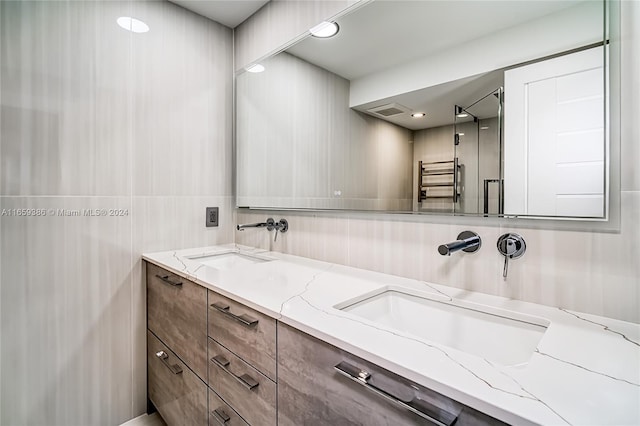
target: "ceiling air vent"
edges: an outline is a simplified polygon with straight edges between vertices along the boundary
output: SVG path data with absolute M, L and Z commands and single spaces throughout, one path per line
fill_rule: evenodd
M 369 112 L 375 115 L 385 117 L 389 117 L 405 113 L 410 112 L 410 109 L 404 106 L 397 103 L 391 103 L 372 108 L 367 110 Z

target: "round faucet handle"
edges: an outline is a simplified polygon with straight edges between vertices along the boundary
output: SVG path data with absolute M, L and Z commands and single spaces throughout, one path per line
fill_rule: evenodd
M 526 249 L 526 244 L 524 240 L 520 235 L 513 233 L 507 233 L 500 236 L 497 242 L 497 248 L 500 253 L 504 256 L 508 258 L 515 259 L 521 257 L 525 253 Z

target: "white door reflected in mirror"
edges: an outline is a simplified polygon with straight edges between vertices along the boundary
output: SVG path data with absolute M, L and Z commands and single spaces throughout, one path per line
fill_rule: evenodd
M 505 215 L 588 217 L 593 218 L 603 217 L 605 213 L 605 168 L 606 148 L 604 115 L 605 95 L 603 74 L 604 56 L 603 47 L 597 47 L 505 71 L 505 128 L 504 151 L 505 166 L 504 175 Z

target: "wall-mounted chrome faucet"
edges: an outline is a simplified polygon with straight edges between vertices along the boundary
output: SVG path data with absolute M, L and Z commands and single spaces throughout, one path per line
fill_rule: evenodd
M 266 227 L 268 231 L 276 230 L 274 239 L 274 243 L 277 239 L 278 231 L 283 233 L 288 231 L 288 223 L 286 219 L 281 219 L 277 222 L 272 218 L 268 218 L 265 222 L 248 224 L 237 225 L 237 231 L 243 231 L 248 228 L 259 228 Z
M 271 218 L 270 217 L 271 223 L 267 222 L 259 223 L 247 224 L 237 225 L 237 230 L 239 231 L 243 231 L 247 228 L 256 228 L 273 226 L 273 219 Z
M 499 237 L 497 243 L 498 252 L 505 257 L 505 261 L 503 271 L 503 277 L 506 279 L 508 271 L 508 263 L 509 259 L 516 259 L 522 256 L 526 250 L 526 245 L 524 239 L 520 235 L 513 233 L 506 233 Z
M 441 245 L 438 248 L 438 252 L 442 255 L 449 255 L 457 251 L 461 250 L 469 253 L 477 251 L 481 246 L 481 240 L 480 236 L 476 233 L 472 231 L 463 231 L 457 236 L 458 240 L 453 242 Z

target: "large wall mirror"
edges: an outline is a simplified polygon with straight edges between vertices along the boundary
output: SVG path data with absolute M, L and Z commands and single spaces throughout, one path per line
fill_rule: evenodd
M 388 1 L 369 1 L 337 19 L 340 31 L 331 38 L 308 37 L 236 76 L 236 137 L 237 203 L 238 207 L 302 209 L 337 209 L 489 216 L 571 218 L 585 220 L 606 218 L 609 186 L 608 95 L 606 5 L 600 1 Z

